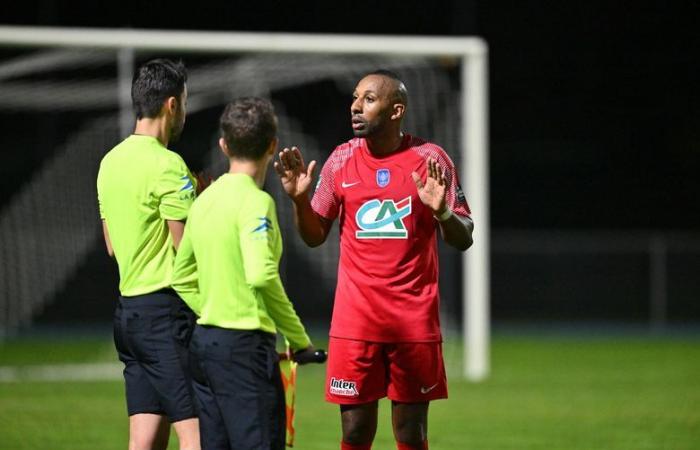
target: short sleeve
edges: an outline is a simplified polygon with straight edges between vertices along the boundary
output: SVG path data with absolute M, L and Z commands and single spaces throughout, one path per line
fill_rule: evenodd
M 334 182 L 335 174 L 333 169 L 334 165 L 332 161 L 333 154 L 324 165 L 321 171 L 311 203 L 313 210 L 321 216 L 327 219 L 333 220 L 337 217 L 339 212 L 340 200 L 337 195 L 334 186 Z
M 159 210 L 161 218 L 168 220 L 182 220 L 186 219 L 190 208 L 195 198 L 195 182 L 196 182 L 182 159 L 178 156 L 169 160 L 164 169 L 157 183 L 156 190 L 159 200 Z
M 471 211 L 460 183 L 458 174 L 452 161 L 445 153 L 444 156 L 444 162 L 446 170 L 446 178 L 447 184 L 446 201 L 448 206 L 454 214 L 464 217 L 471 217 Z

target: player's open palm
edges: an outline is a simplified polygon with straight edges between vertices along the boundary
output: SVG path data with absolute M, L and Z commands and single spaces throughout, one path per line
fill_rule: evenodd
M 307 167 L 305 164 L 301 153 L 297 147 L 285 148 L 279 154 L 279 160 L 274 162 L 274 167 L 276 172 L 280 178 L 284 191 L 293 199 L 304 195 L 308 195 L 311 185 L 316 161 L 311 161 Z
M 444 211 L 446 204 L 446 182 L 444 170 L 435 159 L 429 157 L 426 162 L 427 166 L 427 175 L 425 183 L 422 181 L 419 175 L 415 172 L 412 173 L 412 177 L 416 185 L 420 199 L 424 204 L 432 210 L 434 214 Z

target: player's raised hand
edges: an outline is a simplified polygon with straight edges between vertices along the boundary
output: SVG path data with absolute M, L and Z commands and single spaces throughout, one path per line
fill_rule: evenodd
M 416 185 L 420 199 L 425 205 L 431 209 L 434 215 L 439 215 L 445 211 L 446 207 L 446 181 L 444 171 L 438 162 L 430 157 L 426 159 L 427 169 L 427 176 L 425 184 L 416 172 L 412 172 L 412 177 Z
M 279 160 L 274 162 L 274 167 L 276 172 L 280 178 L 284 190 L 293 200 L 305 195 L 308 196 L 313 177 L 313 171 L 317 161 L 311 161 L 307 167 L 305 164 L 301 153 L 297 147 L 285 148 L 279 153 Z

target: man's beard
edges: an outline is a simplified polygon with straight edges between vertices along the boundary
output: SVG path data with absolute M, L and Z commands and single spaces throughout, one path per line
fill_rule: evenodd
M 174 143 L 178 142 L 184 128 L 184 121 L 180 121 L 178 120 L 172 127 L 170 133 L 170 137 L 169 141 L 170 143 Z
M 367 129 L 363 129 L 361 130 L 353 130 L 353 133 L 355 137 L 365 137 L 369 134 Z
M 382 124 L 380 123 L 376 123 L 364 122 L 364 127 L 360 129 L 353 129 L 353 135 L 356 137 L 368 137 L 376 133 L 377 130 L 381 128 Z

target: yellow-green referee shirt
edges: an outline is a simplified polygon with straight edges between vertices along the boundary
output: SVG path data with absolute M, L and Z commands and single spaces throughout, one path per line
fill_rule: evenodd
M 195 197 L 194 180 L 186 165 L 180 156 L 166 148 L 153 136 L 131 135 L 107 153 L 101 163 L 97 179 L 97 191 L 101 217 L 106 224 L 119 268 L 120 280 L 119 290 L 123 296 L 132 296 L 150 293 L 171 286 L 173 265 L 175 253 L 166 220 L 185 220 Z
M 282 241 L 277 219 L 274 201 L 270 195 L 259 188 L 250 176 L 243 174 L 225 174 L 207 188 L 194 202 L 176 258 L 173 286 L 184 300 L 199 317 L 198 324 L 238 330 L 262 330 L 273 334 L 279 329 L 295 350 L 305 348 L 311 343 L 283 287 L 279 274 L 279 262 L 282 252 Z

